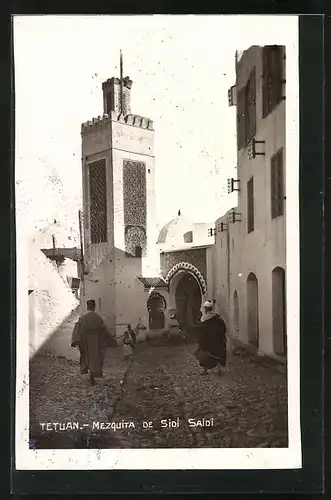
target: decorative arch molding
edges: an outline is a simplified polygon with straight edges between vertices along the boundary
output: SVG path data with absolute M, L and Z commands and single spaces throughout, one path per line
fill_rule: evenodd
M 167 273 L 165 280 L 169 287 L 169 285 L 173 277 L 178 273 L 182 271 L 185 271 L 190 273 L 195 277 L 199 284 L 204 295 L 207 293 L 207 286 L 204 278 L 201 272 L 193 265 L 187 262 L 181 262 L 172 267 L 168 273 Z
M 155 300 L 159 300 L 163 305 L 165 311 L 167 308 L 167 303 L 165 298 L 164 297 L 164 296 L 157 292 L 152 292 L 149 297 L 147 303 L 147 308 L 149 312 L 151 309 L 152 302 Z

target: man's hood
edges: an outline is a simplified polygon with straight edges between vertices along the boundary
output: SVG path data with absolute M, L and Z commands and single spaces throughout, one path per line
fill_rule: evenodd
M 203 314 L 200 320 L 203 323 L 213 318 L 218 316 L 217 313 L 210 311 L 208 312 Z

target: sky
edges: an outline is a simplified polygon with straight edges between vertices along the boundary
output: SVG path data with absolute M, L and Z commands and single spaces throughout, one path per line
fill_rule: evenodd
M 70 244 L 78 244 L 78 210 L 81 206 L 81 123 L 103 114 L 102 82 L 113 76 L 119 76 L 119 50 L 123 51 L 124 73 L 132 78 L 131 107 L 133 113 L 151 118 L 155 127 L 156 209 L 159 229 L 168 221 L 176 216 L 179 209 L 187 217 L 197 222 L 212 221 L 236 204 L 235 195 L 227 195 L 227 177 L 235 177 L 236 153 L 235 108 L 228 105 L 228 90 L 235 82 L 235 52 L 256 44 L 287 43 L 296 20 L 294 16 L 168 16 L 16 16 L 14 20 L 15 99 L 16 117 L 16 160 L 15 165 L 17 214 L 24 219 L 26 230 L 30 235 L 41 228 L 54 228 L 54 220 L 59 230 L 59 239 L 64 241 L 70 232 Z

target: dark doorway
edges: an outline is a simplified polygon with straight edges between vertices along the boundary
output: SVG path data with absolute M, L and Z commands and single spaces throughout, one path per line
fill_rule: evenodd
M 274 352 L 282 356 L 286 356 L 287 352 L 286 325 L 286 314 L 285 281 L 285 269 L 278 267 L 272 271 L 272 303 L 273 325 L 273 332 Z
M 186 272 L 180 280 L 176 289 L 175 295 L 177 314 L 178 321 L 181 327 L 187 328 L 197 323 L 201 307 L 201 294 L 199 285 L 194 276 Z
M 248 342 L 258 348 L 259 346 L 259 319 L 258 296 L 258 282 L 256 276 L 252 273 L 250 273 L 247 279 L 247 316 L 248 338 Z
M 165 300 L 161 295 L 157 293 L 158 294 L 152 294 L 148 301 L 149 319 L 149 329 L 154 330 L 159 330 L 164 328 L 165 324 L 165 316 L 164 312 L 165 306 Z
M 236 292 L 235 290 L 233 299 L 234 305 L 234 335 L 237 336 L 239 335 L 239 302 L 237 290 Z

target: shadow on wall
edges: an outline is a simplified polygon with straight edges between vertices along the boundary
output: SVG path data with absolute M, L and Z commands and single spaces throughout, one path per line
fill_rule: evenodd
M 32 360 L 35 356 L 42 355 L 46 355 L 52 357 L 64 357 L 76 361 L 80 360 L 78 350 L 71 348 L 71 340 L 74 327 L 79 318 L 79 306 L 72 311 L 65 317 L 61 323 L 56 326 L 54 330 L 48 337 L 30 357 Z
M 148 322 L 147 300 L 148 295 L 138 277 L 142 277 L 142 249 L 138 241 L 133 241 L 128 252 L 116 247 L 110 250 L 105 248 L 102 254 L 96 249 L 92 249 L 90 262 L 86 262 L 86 273 L 81 296 L 80 314 L 85 314 L 87 300 L 92 299 L 96 301 L 96 312 L 101 315 L 111 335 L 115 335 L 120 340 L 129 323 L 134 329 L 138 323 L 143 323 L 147 328 Z M 94 268 L 94 250 L 98 258 L 98 265 Z
M 44 255 L 37 245 L 32 243 L 29 248 L 29 292 L 28 296 L 29 306 L 29 353 L 31 358 L 47 342 L 56 330 L 71 314 L 78 307 L 79 303 L 75 297 L 69 285 L 60 275 L 57 270 L 55 265 Z

